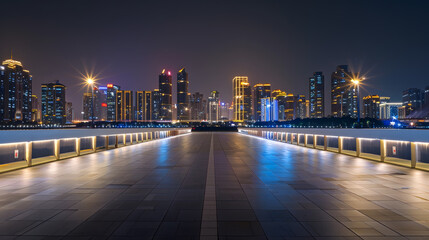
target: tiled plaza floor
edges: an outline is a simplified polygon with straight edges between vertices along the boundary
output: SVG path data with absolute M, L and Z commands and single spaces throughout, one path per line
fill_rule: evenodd
M 0 174 L 0 239 L 174 239 L 393 239 L 429 239 L 429 173 L 342 155 L 257 138 L 233 133 L 194 133 L 187 135 L 140 144 L 50 163 L 7 173 Z

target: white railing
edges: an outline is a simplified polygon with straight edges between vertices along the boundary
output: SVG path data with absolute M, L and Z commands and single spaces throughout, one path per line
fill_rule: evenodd
M 73 138 L 65 138 L 44 140 L 24 142 L 5 143 L 0 145 L 0 172 L 3 172 L 58 160 L 96 152 L 149 141 L 159 139 L 190 133 L 190 129 L 175 129 L 173 130 L 164 130 L 145 132 L 118 134 L 91 136 Z
M 278 131 L 252 130 L 244 129 L 239 129 L 240 133 L 277 141 L 288 143 L 305 147 L 334 152 L 368 159 L 377 161 L 390 163 L 408 167 L 429 170 L 429 142 L 417 142 L 393 140 L 372 138 L 338 136 L 313 134 L 309 133 L 294 133 Z

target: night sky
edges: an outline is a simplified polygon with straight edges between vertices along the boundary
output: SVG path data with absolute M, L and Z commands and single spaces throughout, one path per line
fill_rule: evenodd
M 336 65 L 349 64 L 353 70 L 367 73 L 363 94 L 378 94 L 392 97 L 393 101 L 400 101 L 402 90 L 411 87 L 424 88 L 429 82 L 428 72 L 429 62 L 429 1 L 269 1 L 65 1 L 15 1 L 1 1 L 0 61 L 8 59 L 13 48 L 13 59 L 20 60 L 33 76 L 33 91 L 40 97 L 40 84 L 58 79 L 67 86 L 67 100 L 73 102 L 76 114 L 81 111 L 83 89 L 79 73 L 86 67 L 100 74 L 99 84 L 116 83 L 126 90 L 151 90 L 158 87 L 158 75 L 164 67 L 174 72 L 173 83 L 175 88 L 176 72 L 184 66 L 189 74 L 191 92 L 201 91 L 206 97 L 210 90 L 219 90 L 222 101 L 231 101 L 232 91 L 232 78 L 236 75 L 247 75 L 252 85 L 258 83 L 271 83 L 273 89 L 279 88 L 289 93 L 308 95 L 308 79 L 314 71 L 324 71 L 327 91 L 329 89 L 331 72 L 335 70 Z

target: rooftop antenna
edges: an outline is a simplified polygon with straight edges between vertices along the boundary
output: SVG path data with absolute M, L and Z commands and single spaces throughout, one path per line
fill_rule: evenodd
M 11 48 L 11 59 L 12 61 L 13 59 L 13 54 L 12 53 L 13 53 Z

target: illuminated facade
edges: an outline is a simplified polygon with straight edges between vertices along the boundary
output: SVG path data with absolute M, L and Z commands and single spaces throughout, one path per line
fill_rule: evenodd
M 208 96 L 208 121 L 212 122 L 216 122 L 220 120 L 220 110 L 219 106 L 220 102 L 219 97 L 219 92 L 217 91 L 213 91 L 210 94 L 209 98 Z
M 271 84 L 257 84 L 253 86 L 253 120 L 258 121 L 262 121 L 261 114 L 261 99 L 271 97 Z
M 383 103 L 387 103 L 390 101 L 390 97 L 381 97 L 377 95 L 370 95 L 363 98 L 363 116 L 367 118 L 374 118 L 379 119 L 380 117 L 380 104 Z
M 116 107 L 117 105 L 116 114 L 116 121 L 132 121 L 133 119 L 133 92 L 128 90 L 120 90 L 116 92 Z
M 57 80 L 55 83 L 42 84 L 41 88 L 42 98 L 41 97 L 42 122 L 45 124 L 53 124 L 64 125 L 66 121 L 66 87 Z
M 421 89 L 415 88 L 410 88 L 405 90 L 404 89 L 402 96 L 402 103 L 405 108 L 404 113 L 405 117 L 416 111 L 418 111 L 422 109 L 423 103 L 422 105 L 423 100 L 423 96 L 424 96 Z
M 287 93 L 278 89 L 272 91 L 272 97 L 275 97 L 278 102 L 278 106 L 279 112 L 278 117 L 279 115 L 279 121 L 283 121 L 286 120 L 285 114 L 285 110 L 287 99 Z
M 357 95 L 357 91 L 351 82 L 352 78 L 352 73 L 348 71 L 348 65 L 340 65 L 336 67 L 336 71 L 332 73 L 331 78 L 331 116 L 336 117 L 348 116 L 356 118 L 358 114 L 357 113 L 357 106 L 358 102 Z
M 160 120 L 161 100 L 161 94 L 159 90 L 160 89 L 154 89 L 152 92 L 152 120 L 156 121 L 159 120 Z
M 314 72 L 312 77 L 309 78 L 309 105 L 310 117 L 313 118 L 323 118 L 324 116 L 324 100 L 325 102 L 324 93 L 324 87 L 325 89 L 324 80 L 324 76 L 322 72 Z
M 278 100 L 277 102 L 276 98 L 268 97 L 266 98 L 262 98 L 260 99 L 261 103 L 260 110 L 261 108 L 261 121 L 277 121 L 279 120 L 278 115 L 279 111 L 278 106 Z
M 190 118 L 189 93 L 188 88 L 189 82 L 188 78 L 188 74 L 185 70 L 185 68 L 182 68 L 177 74 L 177 120 L 189 120 Z
M 399 118 L 399 108 L 403 107 L 402 106 L 402 103 L 380 103 L 379 110 L 380 115 L 380 119 L 386 119 Z
M 73 109 L 72 102 L 66 102 L 66 123 L 72 123 L 73 121 Z
M 159 114 L 160 114 L 159 119 L 159 120 L 170 121 L 172 120 L 172 79 L 171 72 L 164 69 L 160 75 L 159 76 L 159 89 L 161 97 L 161 102 Z
M 31 99 L 32 105 L 32 115 L 31 113 L 32 120 L 30 121 L 35 122 L 40 122 L 40 108 L 38 98 L 37 96 L 33 94 L 32 97 L 32 101 Z
M 116 108 L 117 110 L 116 101 L 116 92 L 120 90 L 120 86 L 112 84 L 107 84 L 106 96 L 107 114 L 106 112 L 107 121 L 116 121 Z
M 136 120 L 139 121 L 152 121 L 152 113 L 153 115 L 152 108 L 153 104 L 152 103 L 152 92 L 150 91 L 137 91 L 136 94 L 136 105 L 135 103 L 136 109 Z
M 295 109 L 294 114 L 294 119 L 301 118 L 299 119 L 304 119 L 309 117 L 309 111 L 310 113 L 309 104 L 309 100 L 306 100 L 305 96 L 303 95 L 299 95 L 295 97 L 295 101 L 296 101 L 294 104 Z
M 21 62 L 10 59 L 4 61 L 0 67 L 0 122 L 11 122 L 15 121 L 32 122 L 32 77 L 29 72 L 30 71 L 24 69 Z
M 235 76 L 232 81 L 233 85 L 233 95 L 234 117 L 234 121 L 240 122 L 247 121 L 251 120 L 251 88 L 247 76 Z
M 191 116 L 191 120 L 206 120 L 206 102 L 203 97 L 203 94 L 197 92 L 193 94 L 192 94 L 190 98 Z
M 287 94 L 286 97 L 286 102 L 284 106 L 285 118 L 286 121 L 290 121 L 294 119 L 295 119 L 295 111 L 297 100 L 297 96 L 296 96 L 292 94 Z

